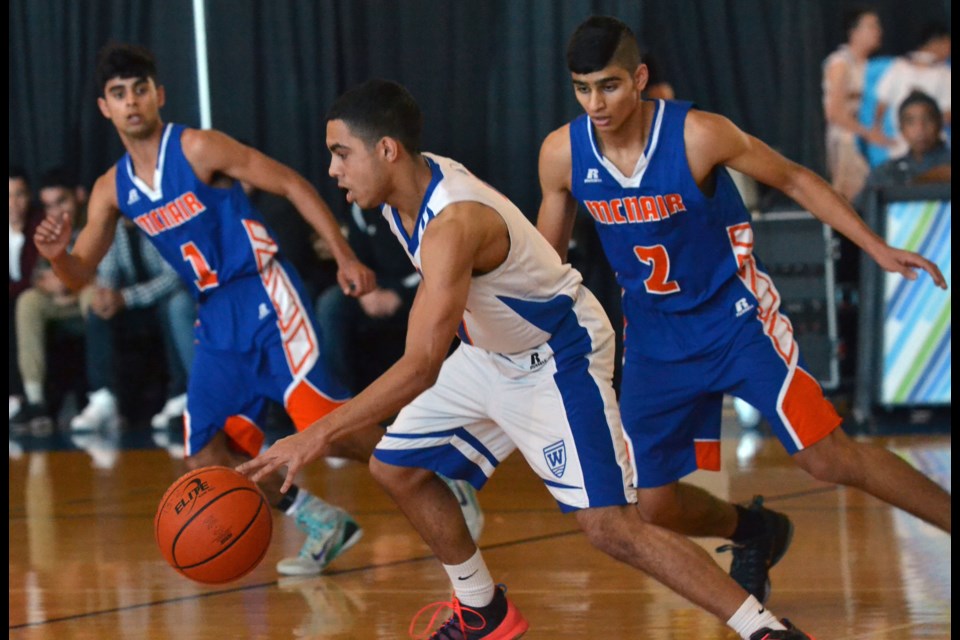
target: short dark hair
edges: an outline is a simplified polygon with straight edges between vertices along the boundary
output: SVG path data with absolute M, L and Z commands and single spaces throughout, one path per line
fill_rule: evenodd
M 851 32 L 856 28 L 863 17 L 870 14 L 878 15 L 877 10 L 871 7 L 863 5 L 852 7 L 844 12 L 842 18 L 842 25 L 844 40 L 848 40 Z
M 937 124 L 938 129 L 942 127 L 943 121 L 943 115 L 936 101 L 928 94 L 918 90 L 914 90 L 902 101 L 898 108 L 898 117 L 902 118 L 905 110 L 909 107 L 915 104 L 923 104 L 929 109 Z
M 147 49 L 142 46 L 112 41 L 106 44 L 98 53 L 95 75 L 97 94 L 102 96 L 107 82 L 114 78 L 152 78 L 155 82 L 158 74 L 154 55 Z
M 411 154 L 419 153 L 420 149 L 423 120 L 421 110 L 413 97 L 406 88 L 396 82 L 379 79 L 372 79 L 347 91 L 338 98 L 331 107 L 326 116 L 326 121 L 341 120 L 346 123 L 354 134 L 370 146 L 374 145 L 383 137 L 396 138 Z
M 23 180 L 29 189 L 30 183 L 27 173 L 23 166 L 19 165 L 9 165 L 9 179 L 18 179 Z
M 39 182 L 39 189 L 42 190 L 48 188 L 62 188 L 70 190 L 75 189 L 78 185 L 75 175 L 71 170 L 63 166 L 58 166 L 46 170 L 42 175 Z
M 608 16 L 592 16 L 580 24 L 572 35 L 567 47 L 566 57 L 568 69 L 573 73 L 582 74 L 592 73 L 600 70 L 612 63 L 620 66 L 632 72 L 643 62 L 635 35 L 629 27 L 619 19 Z

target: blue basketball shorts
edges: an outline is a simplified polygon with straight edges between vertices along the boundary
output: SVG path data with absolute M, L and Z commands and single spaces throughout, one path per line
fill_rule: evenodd
M 751 286 L 735 280 L 730 287 L 740 291 L 726 302 L 687 313 L 634 312 L 625 322 L 624 357 L 620 403 L 623 423 L 634 453 L 639 488 L 650 488 L 672 483 L 697 469 L 720 470 L 720 437 L 723 395 L 737 396 L 757 408 L 771 425 L 774 434 L 791 455 L 821 440 L 841 424 L 841 419 L 802 359 L 790 320 L 779 310 L 780 297 L 768 276 L 761 271 L 752 271 Z
M 223 285 L 199 306 L 195 355 L 190 374 L 185 422 L 185 446 L 188 457 L 204 448 L 219 430 L 224 430 L 233 448 L 253 457 L 260 453 L 265 437 L 260 427 L 269 399 L 282 404 L 298 430 L 302 430 L 346 401 L 350 392 L 325 369 L 320 358 L 320 331 L 314 320 L 302 286 L 294 270 L 280 260 L 272 260 L 258 276 L 241 278 Z

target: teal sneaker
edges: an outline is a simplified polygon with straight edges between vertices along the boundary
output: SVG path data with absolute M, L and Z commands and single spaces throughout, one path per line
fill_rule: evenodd
M 356 522 L 346 511 L 328 504 L 311 495 L 307 501 L 298 511 L 295 518 L 297 527 L 308 536 L 297 557 L 283 559 L 278 562 L 277 569 L 280 574 L 293 576 L 318 575 L 333 560 L 360 540 L 363 531 Z

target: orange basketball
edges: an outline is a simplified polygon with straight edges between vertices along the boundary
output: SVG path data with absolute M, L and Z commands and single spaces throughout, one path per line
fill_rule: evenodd
M 231 468 L 219 466 L 210 466 L 188 472 L 172 484 L 161 500 L 154 522 L 155 538 L 166 561 L 181 574 L 200 583 L 215 584 L 236 580 L 253 570 L 265 556 L 272 536 L 272 518 L 267 500 L 256 484 Z

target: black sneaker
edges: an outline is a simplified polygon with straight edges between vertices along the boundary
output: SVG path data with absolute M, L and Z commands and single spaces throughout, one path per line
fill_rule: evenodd
M 44 403 L 31 403 L 22 405 L 15 415 L 10 418 L 10 426 L 15 428 L 24 429 L 29 428 L 35 430 L 45 427 L 52 427 L 53 421 Z
M 514 640 L 524 635 L 529 628 L 529 624 L 513 603 L 506 598 L 504 585 L 497 585 L 493 601 L 485 607 L 470 608 L 463 605 L 454 597 L 451 602 L 440 602 L 429 605 L 420 610 L 411 623 L 409 633 L 411 637 L 433 640 Z M 414 630 L 418 618 L 429 609 L 435 609 L 425 633 L 416 634 Z M 430 630 L 441 611 L 446 608 L 453 609 L 453 615 L 428 637 Z
M 816 640 L 813 637 L 799 630 L 786 619 L 781 619 L 781 623 L 788 628 L 785 630 L 772 630 L 768 628 L 761 629 L 750 636 L 750 640 Z
M 765 530 L 763 534 L 740 543 L 731 543 L 717 548 L 717 552 L 733 551 L 733 557 L 730 572 L 732 578 L 759 601 L 764 604 L 770 596 L 771 586 L 768 570 L 776 565 L 786 552 L 791 542 L 793 533 L 793 525 L 787 516 L 763 507 L 763 496 L 755 496 L 748 510 L 761 512 L 765 523 Z

